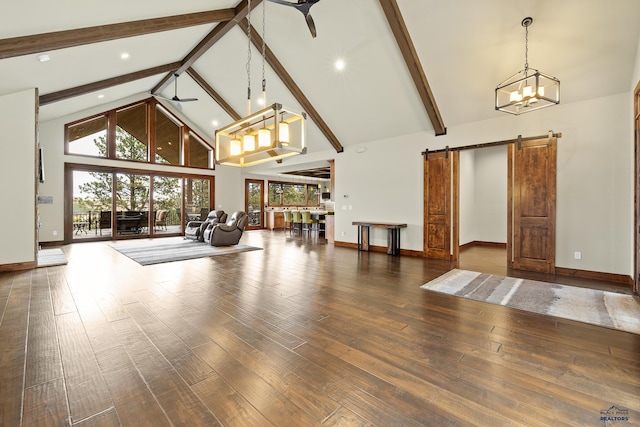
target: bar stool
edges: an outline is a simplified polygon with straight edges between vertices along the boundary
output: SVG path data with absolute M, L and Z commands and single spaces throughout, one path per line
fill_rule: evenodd
M 292 211 L 292 229 L 295 230 L 297 229 L 301 231 L 302 229 L 302 220 L 301 213 L 298 211 Z
M 285 211 L 283 212 L 284 216 L 284 231 L 288 228 L 290 232 L 291 232 L 293 225 L 293 216 L 291 211 Z
M 306 230 L 310 235 L 314 228 L 314 224 L 317 224 L 317 220 L 311 218 L 311 213 L 308 211 L 303 211 L 301 212 L 302 222 L 302 230 Z

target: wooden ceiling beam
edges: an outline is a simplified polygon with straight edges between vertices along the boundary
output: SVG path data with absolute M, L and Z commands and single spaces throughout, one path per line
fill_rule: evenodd
M 231 106 L 219 93 L 212 88 L 204 78 L 191 67 L 188 67 L 186 71 L 189 76 L 193 78 L 196 83 L 212 98 L 223 108 L 225 112 L 235 120 L 239 120 L 243 117 L 237 112 Z
M 233 15 L 228 21 L 220 23 L 184 58 L 180 67 L 167 75 L 151 90 L 151 94 L 156 94 L 166 88 L 173 78 L 174 74 L 180 75 L 194 64 L 202 55 L 225 35 L 243 19 L 244 19 L 248 12 L 248 0 L 243 0 L 235 7 Z M 252 10 L 262 2 L 262 0 L 252 0 Z
M 316 124 L 338 153 L 343 152 L 344 148 L 338 139 L 293 79 L 282 64 L 268 46 L 265 44 L 265 57 L 266 61 L 275 72 L 297 101 L 299 102 L 306 113 Z M 262 51 L 262 38 L 255 29 L 251 26 L 251 40 L 254 46 L 260 51 Z M 244 18 L 238 25 L 242 28 L 246 34 L 249 23 Z
M 134 21 L 76 29 L 10 38 L 0 40 L 0 59 L 3 59 L 89 44 L 154 33 L 179 29 L 192 26 L 222 22 L 227 22 L 236 16 L 236 11 L 232 9 L 223 9 L 172 16 Z
M 175 69 L 180 66 L 181 62 L 175 62 L 116 77 L 55 92 L 39 96 L 39 102 L 41 106 L 64 100 L 70 98 L 87 94 L 93 92 L 106 89 L 118 85 L 123 84 L 164 73 Z
M 433 128 L 437 136 L 446 134 L 446 128 L 442 118 L 420 61 L 396 0 L 379 0 L 386 17 L 406 64 Z

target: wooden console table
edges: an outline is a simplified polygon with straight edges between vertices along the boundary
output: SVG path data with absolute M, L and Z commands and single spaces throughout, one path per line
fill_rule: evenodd
M 408 227 L 406 223 L 377 222 L 355 221 L 351 224 L 358 226 L 358 250 L 363 251 L 369 251 L 370 229 L 371 227 L 382 228 L 386 228 L 388 231 L 387 244 L 387 254 L 394 255 L 400 255 L 400 229 Z

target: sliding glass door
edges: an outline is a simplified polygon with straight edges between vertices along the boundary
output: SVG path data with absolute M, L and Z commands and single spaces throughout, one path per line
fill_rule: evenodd
M 106 167 L 82 165 L 65 165 L 65 241 L 120 239 L 175 235 L 183 234 L 186 221 L 205 217 L 214 205 L 213 191 L 214 176 L 204 176 L 117 169 Z
M 149 210 L 150 200 L 150 176 L 136 173 L 118 173 L 116 176 L 116 206 L 115 227 L 116 235 L 122 236 L 127 235 L 133 235 L 148 236 L 150 232 L 149 228 L 150 220 Z
M 249 220 L 247 224 L 247 229 L 259 229 L 264 228 L 264 213 L 263 209 L 264 203 L 264 181 L 260 180 L 253 180 L 247 179 L 245 182 L 245 207 Z
M 112 183 L 113 173 L 94 171 L 74 170 L 72 176 L 73 181 L 72 192 L 71 235 L 72 239 L 84 239 L 92 237 L 112 237 L 112 199 L 113 189 Z

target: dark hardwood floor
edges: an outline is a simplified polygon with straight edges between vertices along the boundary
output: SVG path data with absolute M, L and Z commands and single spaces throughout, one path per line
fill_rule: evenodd
M 254 231 L 245 233 L 241 242 L 259 246 L 265 250 L 142 267 L 109 247 L 108 243 L 79 243 L 63 247 L 70 262 L 66 265 L 0 275 L 0 426 L 178 426 L 333 426 L 362 425 L 393 426 L 602 426 L 601 412 L 615 405 L 628 411 L 629 420 L 616 425 L 640 425 L 640 336 L 422 290 L 419 286 L 449 270 L 449 263 L 336 247 L 313 239 L 290 236 L 282 232 Z M 506 274 L 497 256 L 463 251 L 459 267 Z M 607 288 L 611 285 L 572 279 L 576 285 Z

